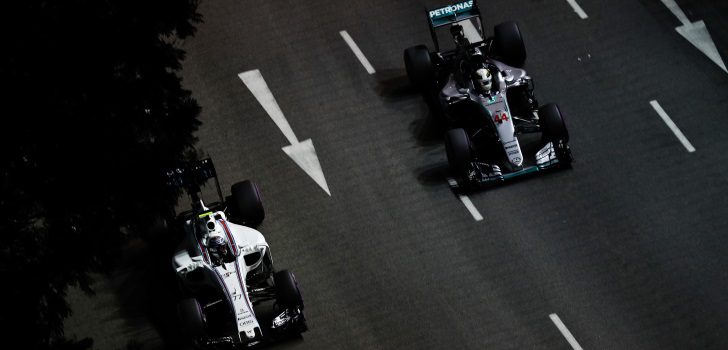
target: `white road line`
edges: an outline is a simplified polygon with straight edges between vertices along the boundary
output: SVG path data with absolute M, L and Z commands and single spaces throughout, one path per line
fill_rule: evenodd
M 570 345 L 571 345 L 574 350 L 583 350 L 583 349 L 568 329 L 561 320 L 557 314 L 553 313 L 549 315 L 549 316 L 552 321 L 556 326 Z
M 586 19 L 589 17 L 588 16 L 576 1 L 577 0 L 567 0 L 567 1 L 573 9 L 579 16 L 582 19 Z
M 687 151 L 691 153 L 695 151 L 695 149 L 693 146 L 681 131 L 667 114 L 656 100 L 649 101 L 653 108 L 680 141 L 686 149 Z
M 477 209 L 470 199 L 466 195 L 458 194 L 457 195 L 461 201 L 465 206 L 476 221 L 482 221 L 483 217 L 482 216 Z M 448 178 L 448 182 L 451 188 L 454 189 L 458 187 L 457 181 L 451 178 Z
M 342 37 L 346 42 L 356 56 L 369 74 L 377 73 L 373 67 L 369 62 L 357 45 L 348 33 L 344 30 L 339 32 Z

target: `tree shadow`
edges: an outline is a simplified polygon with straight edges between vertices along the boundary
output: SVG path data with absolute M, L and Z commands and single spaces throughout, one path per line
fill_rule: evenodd
M 161 338 L 164 348 L 171 348 L 184 349 L 187 345 L 177 317 L 177 302 L 180 298 L 171 260 L 180 238 L 170 233 L 174 230 L 146 235 L 143 239 L 132 240 L 126 248 L 119 267 L 112 277 L 112 282 L 120 307 L 121 316 L 132 326 L 138 329 L 151 327 L 155 329 Z M 136 346 L 149 349 L 141 339 L 136 339 Z

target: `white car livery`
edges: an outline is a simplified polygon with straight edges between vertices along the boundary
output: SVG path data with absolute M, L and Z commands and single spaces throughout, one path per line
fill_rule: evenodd
M 201 180 L 188 173 L 200 172 L 200 168 L 188 167 L 174 176 L 179 185 L 184 185 L 195 200 L 192 211 L 182 215 L 184 237 L 173 258 L 173 265 L 182 291 L 185 297 L 178 306 L 183 328 L 197 348 L 230 348 L 255 345 L 284 335 L 299 334 L 307 330 L 306 322 L 303 313 L 303 302 L 295 275 L 286 270 L 275 272 L 269 246 L 262 234 L 252 227 L 260 223 L 264 217 L 258 186 L 250 181 L 239 182 L 232 187 L 232 196 L 207 208 L 196 194 L 199 187 L 193 184 Z M 215 176 L 211 161 L 203 166 L 213 169 L 201 179 Z M 266 309 L 261 313 L 271 316 L 264 320 L 255 310 Z M 228 214 L 232 215 L 233 221 L 228 219 Z

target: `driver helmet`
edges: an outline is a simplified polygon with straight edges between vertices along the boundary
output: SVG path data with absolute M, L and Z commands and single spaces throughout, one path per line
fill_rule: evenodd
M 216 260 L 220 261 L 226 256 L 228 252 L 227 248 L 227 244 L 223 236 L 215 234 L 209 237 L 207 243 L 208 249 L 212 257 Z
M 475 75 L 475 80 L 476 86 L 486 93 L 490 92 L 492 85 L 492 76 L 489 70 L 485 68 L 481 68 L 476 70 Z

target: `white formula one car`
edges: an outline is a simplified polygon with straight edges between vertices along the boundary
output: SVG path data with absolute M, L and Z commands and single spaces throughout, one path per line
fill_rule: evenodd
M 304 306 L 296 278 L 290 271 L 284 270 L 275 273 L 270 249 L 263 235 L 253 228 L 262 222 L 264 215 L 258 186 L 250 181 L 239 182 L 232 186 L 232 195 L 223 200 L 213 164 L 209 158 L 177 169 L 168 173 L 171 185 L 184 187 L 192 198 L 193 209 L 180 215 L 185 237 L 174 255 L 173 264 L 184 298 L 179 305 L 179 315 L 186 333 L 190 335 L 196 348 L 232 348 L 255 345 L 287 335 L 297 335 L 307 330 L 303 312 Z M 206 206 L 200 198 L 200 185 L 210 178 L 214 178 L 220 201 Z M 269 320 L 263 320 L 259 314 L 269 314 Z M 271 307 L 257 314 L 264 305 Z

